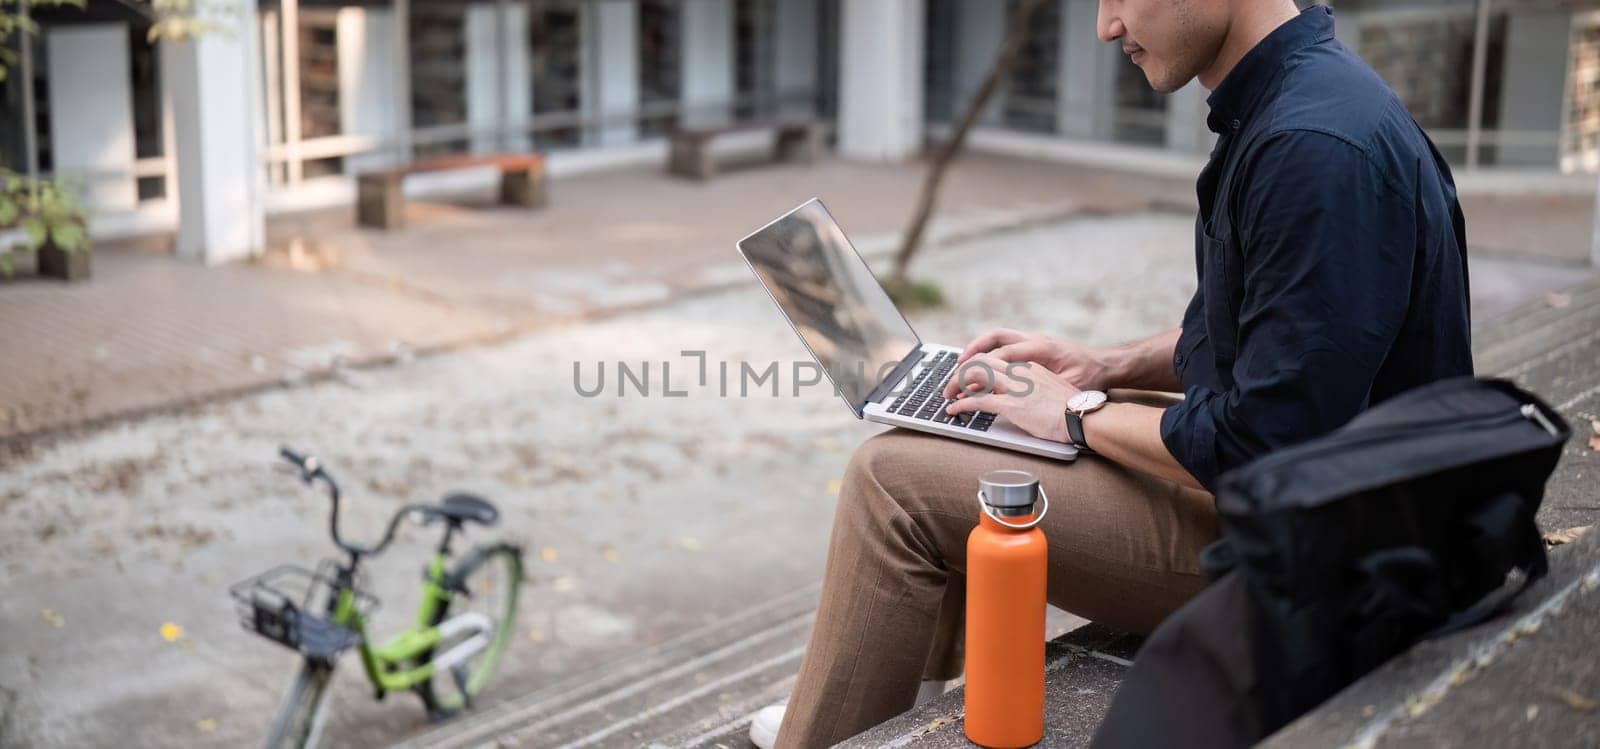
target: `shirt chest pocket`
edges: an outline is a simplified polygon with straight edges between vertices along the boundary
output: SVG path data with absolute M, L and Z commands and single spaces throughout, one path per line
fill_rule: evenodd
M 1204 270 L 1201 281 L 1204 300 L 1204 323 L 1221 371 L 1226 372 L 1237 355 L 1239 310 L 1242 296 L 1242 259 L 1230 229 L 1220 221 L 1204 228 L 1201 234 L 1202 253 L 1204 260 Z

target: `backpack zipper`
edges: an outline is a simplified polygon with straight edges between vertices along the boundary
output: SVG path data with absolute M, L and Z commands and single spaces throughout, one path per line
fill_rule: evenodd
M 1520 418 L 1530 421 L 1541 427 L 1552 436 L 1559 437 L 1559 430 L 1544 415 L 1534 403 L 1520 404 L 1516 411 L 1486 414 L 1465 419 L 1447 418 L 1388 425 L 1363 431 L 1347 440 L 1319 444 L 1309 448 L 1290 448 L 1271 454 L 1247 466 L 1250 471 L 1273 466 L 1288 460 L 1358 446 L 1376 439 L 1425 430 L 1438 426 L 1452 425 L 1461 428 L 1474 428 L 1513 422 Z

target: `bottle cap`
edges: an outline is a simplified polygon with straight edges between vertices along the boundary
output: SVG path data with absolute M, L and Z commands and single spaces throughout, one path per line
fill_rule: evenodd
M 1025 515 L 1031 512 L 1039 494 L 1039 480 L 1027 471 L 1008 469 L 987 471 L 979 477 L 979 491 L 983 501 L 999 515 L 1009 517 Z

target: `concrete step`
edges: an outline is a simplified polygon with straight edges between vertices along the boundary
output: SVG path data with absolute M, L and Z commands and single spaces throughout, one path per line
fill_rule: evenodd
M 1600 418 L 1600 275 L 1569 290 L 1570 300 L 1566 307 L 1553 307 L 1541 301 L 1525 306 L 1491 323 L 1475 338 L 1476 358 L 1480 374 L 1509 378 L 1546 401 L 1567 419 L 1574 433 L 1548 486 L 1538 521 L 1549 530 L 1594 524 L 1600 515 L 1595 499 L 1600 496 L 1600 463 L 1588 446 L 1591 420 Z
M 1045 734 L 1038 746 L 1059 747 L 1086 745 L 1110 704 L 1141 639 L 1092 623 L 1052 640 L 1046 651 L 1046 677 Z M 964 690 L 957 688 L 931 702 L 851 738 L 840 746 L 861 749 L 884 747 L 971 747 L 964 734 Z
M 644 648 L 635 657 L 575 676 L 496 707 L 467 715 L 412 738 L 399 746 L 437 748 L 495 746 L 583 747 L 650 744 L 662 736 L 687 736 L 707 731 L 758 708 L 771 693 L 780 696 L 788 691 L 781 683 L 796 673 L 816 607 L 819 585 L 810 585 L 654 647 Z
M 1260 744 L 1268 749 L 1313 746 L 1401 747 L 1406 746 L 1600 746 L 1600 724 L 1592 701 L 1600 697 L 1600 660 L 1594 657 L 1594 647 L 1600 643 L 1600 532 L 1591 531 L 1577 542 L 1552 549 L 1550 574 L 1516 600 L 1511 611 L 1463 632 L 1422 643 L 1379 668 Z
M 1484 323 L 1474 334 L 1475 357 L 1480 373 L 1493 374 L 1528 366 L 1531 362 L 1600 335 L 1600 276 L 1594 276 L 1565 292 L 1566 307 L 1554 307 L 1542 300 L 1527 303 L 1505 315 Z

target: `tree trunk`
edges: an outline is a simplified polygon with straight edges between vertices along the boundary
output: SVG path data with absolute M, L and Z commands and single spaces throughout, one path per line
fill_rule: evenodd
M 891 285 L 902 285 L 906 283 L 909 264 L 920 247 L 925 230 L 932 213 L 940 185 L 950 163 L 963 146 L 967 135 L 1013 66 L 1025 43 L 1030 19 L 1035 11 L 1044 4 L 1044 0 L 1020 0 L 1009 19 L 1007 33 L 999 53 L 947 142 L 938 150 L 925 178 L 917 206 L 903 243 L 896 256 L 891 276 Z

